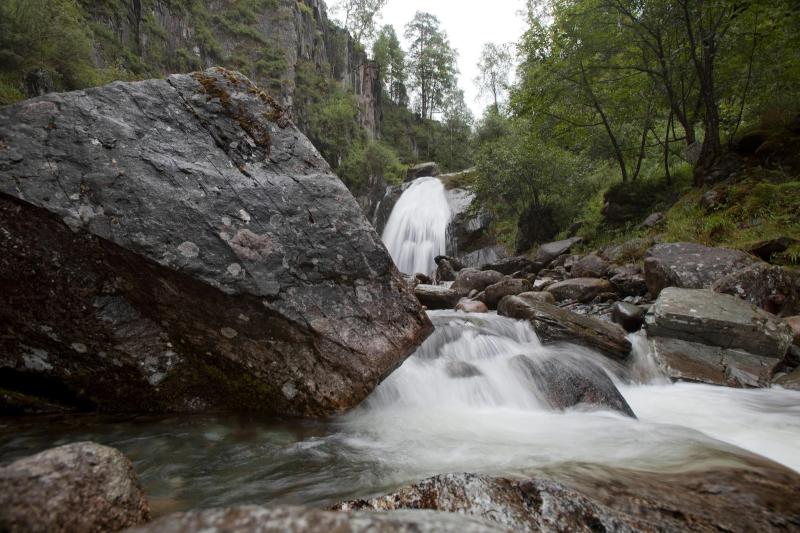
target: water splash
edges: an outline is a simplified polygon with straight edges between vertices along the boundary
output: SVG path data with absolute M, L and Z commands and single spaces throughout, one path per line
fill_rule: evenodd
M 446 254 L 447 230 L 451 215 L 443 184 L 440 180 L 430 177 L 424 177 L 413 181 L 394 206 L 383 234 L 383 240 L 399 270 L 407 274 L 423 273 L 429 275 L 435 268 L 434 257 Z

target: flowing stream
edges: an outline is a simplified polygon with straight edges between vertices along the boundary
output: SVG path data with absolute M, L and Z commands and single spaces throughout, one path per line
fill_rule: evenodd
M 59 444 L 89 439 L 119 448 L 132 459 L 157 515 L 177 510 L 244 503 L 282 503 L 324 505 L 343 499 L 379 494 L 440 472 L 474 472 L 513 476 L 556 470 L 565 472 L 589 464 L 668 472 L 698 470 L 737 463 L 750 453 L 760 454 L 800 472 L 800 392 L 778 389 L 746 390 L 691 384 L 670 384 L 659 376 L 641 339 L 634 337 L 634 364 L 625 369 L 590 351 L 574 346 L 542 347 L 529 324 L 498 316 L 439 311 L 429 313 L 437 328 L 433 335 L 355 411 L 325 422 L 264 419 L 252 416 L 136 417 L 121 418 L 90 416 L 49 419 L 0 420 L 0 461 L 7 461 Z M 521 374 L 509 361 L 521 354 L 537 360 L 555 357 L 577 364 L 599 364 L 613 378 L 639 420 L 608 410 L 592 410 L 580 406 L 564 411 L 554 410 L 543 401 L 537 384 Z M 479 372 L 464 372 L 467 365 Z
M 380 494 L 432 475 L 450 472 L 471 472 L 513 476 L 577 469 L 595 465 L 663 472 L 700 471 L 722 465 L 739 464 L 756 453 L 800 472 L 800 392 L 775 389 L 746 390 L 693 384 L 672 384 L 658 373 L 643 336 L 631 336 L 635 353 L 624 367 L 586 349 L 571 345 L 542 346 L 529 324 L 492 314 L 468 314 L 451 311 L 429 312 L 436 329 L 423 345 L 360 406 L 344 416 L 325 421 L 274 420 L 250 416 L 101 417 L 83 416 L 0 420 L 0 461 L 8 461 L 56 445 L 87 439 L 117 447 L 132 459 L 156 515 L 177 510 L 246 503 L 327 505 L 342 499 Z M 438 180 L 416 180 L 401 199 L 386 231 L 394 257 L 404 259 L 406 272 L 423 270 L 441 250 L 446 222 Z M 638 418 L 634 419 L 612 410 L 579 406 L 561 411 L 550 406 L 540 384 L 513 363 L 521 355 L 537 362 L 553 359 L 576 368 L 591 366 L 610 376 Z M 405 249 L 406 242 L 420 243 L 420 255 Z M 425 210 L 442 209 L 435 217 Z M 425 208 L 404 201 L 410 198 Z
M 435 268 L 434 257 L 445 254 L 447 241 L 447 227 L 450 221 L 451 213 L 447 200 L 444 187 L 440 180 L 430 177 L 422 177 L 414 181 L 402 195 L 393 208 L 383 234 L 383 240 L 399 270 L 407 274 L 423 273 L 429 275 Z

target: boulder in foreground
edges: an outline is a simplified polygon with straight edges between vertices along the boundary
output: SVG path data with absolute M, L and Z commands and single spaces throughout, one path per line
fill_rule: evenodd
M 433 328 L 350 193 L 313 147 L 271 99 L 242 76 L 219 68 L 204 72 L 40 97 L 0 109 L 0 264 L 0 367 L 16 392 L 86 409 L 113 411 L 200 411 L 212 409 L 250 409 L 290 415 L 326 415 L 346 410 L 360 402 L 423 341 Z
M 61 446 L 21 459 L 0 468 L 0 530 L 11 532 L 99 532 L 116 531 L 145 522 L 149 519 L 149 510 L 144 493 L 129 460 L 118 450 L 90 442 L 83 442 Z
M 335 512 L 288 506 L 271 508 L 252 505 L 177 513 L 160 518 L 145 526 L 129 530 L 129 533 L 190 533 L 214 531 L 236 533 L 266 533 L 270 532 L 305 533 L 439 533 L 511 533 L 507 529 L 496 523 L 473 516 L 425 510 L 404 510 L 389 512 Z
M 376 498 L 350 501 L 337 505 L 338 509 L 357 510 L 432 509 L 489 519 L 517 532 L 566 531 L 593 532 L 597 531 L 632 532 L 681 531 L 782 532 L 796 529 L 800 506 L 796 496 L 800 486 L 800 475 L 772 463 L 756 459 L 742 468 L 718 469 L 704 472 L 652 473 L 595 466 L 589 476 L 585 470 L 572 474 L 562 471 L 557 478 L 539 477 L 520 481 L 472 474 L 450 474 L 433 477 Z

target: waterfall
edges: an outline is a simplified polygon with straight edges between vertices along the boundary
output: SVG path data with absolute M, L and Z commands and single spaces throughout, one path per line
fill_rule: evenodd
M 444 188 L 440 180 L 430 177 L 423 177 L 414 181 L 402 195 L 392 211 L 383 234 L 383 240 L 399 270 L 407 274 L 423 273 L 429 275 L 435 268 L 434 257 L 446 254 L 447 230 L 451 215 Z

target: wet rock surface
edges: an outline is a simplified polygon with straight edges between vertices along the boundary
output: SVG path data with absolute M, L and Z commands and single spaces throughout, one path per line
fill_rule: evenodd
M 77 531 L 94 532 L 117 531 L 148 521 L 150 515 L 145 496 L 130 462 L 122 453 L 112 448 L 89 442 L 83 442 L 53 448 L 0 467 L 0 530 L 11 532 L 62 532 Z
M 301 533 L 434 533 L 438 532 L 457 533 L 508 532 L 509 530 L 494 522 L 463 515 L 425 510 L 401 510 L 387 513 L 365 512 L 335 512 L 296 507 L 265 507 L 249 505 L 244 506 L 179 513 L 160 518 L 145 526 L 127 530 L 131 533 L 194 533 L 200 531 L 267 533 L 278 532 Z
M 749 255 L 741 251 L 722 248 L 711 248 L 695 243 L 670 243 L 655 245 L 647 251 L 644 263 L 645 279 L 650 293 L 656 298 L 664 287 L 673 287 L 697 289 L 710 288 L 716 281 L 751 265 L 754 261 Z
M 384 496 L 339 504 L 336 508 L 350 510 L 434 509 L 491 520 L 514 531 L 534 532 L 601 531 L 638 532 L 722 531 L 742 532 L 757 531 L 784 532 L 797 528 L 800 506 L 794 494 L 800 489 L 800 477 L 795 473 L 769 462 L 754 459 L 747 467 L 672 474 L 658 474 L 628 470 L 586 466 L 570 471 L 563 469 L 557 473 L 524 480 L 515 480 L 470 474 L 446 474 L 427 479 Z
M 4 387 L 71 407 L 145 411 L 196 411 L 221 408 L 256 409 L 292 415 L 325 415 L 354 407 L 431 332 L 431 325 L 353 198 L 314 149 L 271 99 L 238 74 L 213 68 L 206 72 L 135 83 L 120 83 L 73 93 L 51 94 L 0 109 L 0 226 L 0 279 L 5 297 L 0 301 L 0 365 L 4 370 Z
M 646 311 L 641 307 L 625 302 L 616 302 L 612 309 L 612 320 L 628 332 L 634 332 L 640 330 L 644 323 L 644 318 Z
M 544 395 L 544 399 L 551 407 L 562 410 L 578 406 L 587 406 L 595 408 L 614 410 L 632 418 L 636 418 L 632 410 L 612 381 L 601 367 L 588 361 L 583 361 L 579 364 L 554 358 L 538 361 L 520 354 L 511 360 L 510 364 L 527 375 L 535 387 Z
M 540 246 L 537 251 L 534 258 L 534 263 L 538 265 L 542 268 L 547 266 L 555 259 L 563 254 L 567 253 L 573 246 L 583 241 L 582 237 L 574 237 L 568 239 L 547 243 Z
M 545 343 L 566 342 L 591 348 L 612 359 L 620 361 L 627 358 L 631 349 L 631 343 L 625 338 L 625 333 L 619 326 L 588 316 L 580 315 L 544 302 L 539 302 L 514 296 L 508 296 L 501 301 L 498 307 L 498 314 L 512 318 L 530 321 L 541 341 Z

